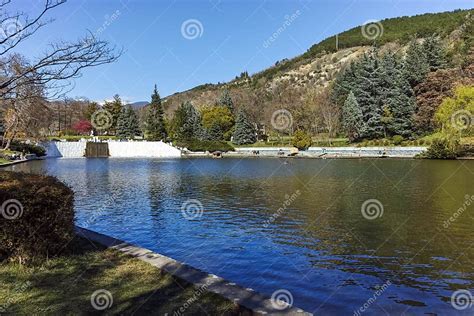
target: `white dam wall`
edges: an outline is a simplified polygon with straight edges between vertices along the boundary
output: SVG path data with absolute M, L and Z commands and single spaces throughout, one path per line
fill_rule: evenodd
M 172 146 L 162 142 L 128 142 L 110 141 L 108 142 L 110 157 L 131 158 L 137 157 L 152 158 L 177 158 L 181 157 L 181 151 L 178 149 Z M 47 152 L 47 157 L 79 158 L 85 156 L 86 146 L 87 142 L 83 141 L 77 142 L 50 142 L 45 145 Z

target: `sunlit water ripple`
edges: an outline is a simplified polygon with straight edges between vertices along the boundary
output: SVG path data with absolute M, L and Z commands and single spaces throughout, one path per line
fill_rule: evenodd
M 456 221 L 446 228 L 442 225 L 466 200 L 465 196 L 474 194 L 474 162 L 401 160 L 291 160 L 285 165 L 282 159 L 193 159 L 171 160 L 113 159 L 62 159 L 31 162 L 12 169 L 55 175 L 73 188 L 76 194 L 76 224 L 149 248 L 268 295 L 279 289 L 288 289 L 294 297 L 294 304 L 311 312 L 326 314 L 351 314 L 367 302 L 384 283 L 391 283 L 364 314 L 396 313 L 419 314 L 432 312 L 450 314 L 457 312 L 450 304 L 451 293 L 458 289 L 474 290 L 473 246 L 474 228 L 473 205 L 469 206 Z M 384 212 L 381 217 L 370 221 L 361 215 L 361 204 L 368 199 L 377 199 L 383 204 Z M 190 199 L 199 200 L 203 206 L 202 216 L 186 220 L 181 210 L 182 204 Z M 297 196 L 280 212 L 287 199 L 298 192 Z

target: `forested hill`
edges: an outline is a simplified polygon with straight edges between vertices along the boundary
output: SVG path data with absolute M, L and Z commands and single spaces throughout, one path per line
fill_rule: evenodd
M 455 40 L 473 33 L 472 24 L 465 27 L 474 14 L 474 9 L 432 14 L 426 14 L 409 17 L 401 17 L 383 20 L 376 24 L 355 27 L 338 35 L 338 49 L 336 49 L 336 35 L 332 36 L 313 46 L 300 56 L 287 60 L 277 61 L 274 66 L 250 76 L 244 68 L 240 75 L 230 82 L 215 84 L 205 84 L 186 91 L 174 94 L 165 99 L 166 111 L 170 117 L 174 111 L 183 102 L 190 101 L 198 108 L 208 105 L 213 105 L 219 97 L 223 90 L 229 90 L 237 107 L 246 108 L 255 121 L 264 122 L 268 120 L 275 106 L 282 107 L 285 101 L 294 102 L 302 102 L 304 97 L 312 89 L 318 92 L 327 87 L 333 81 L 340 70 L 353 60 L 357 59 L 375 43 L 379 47 L 399 50 L 414 38 L 424 38 L 434 34 L 438 35 L 445 41 L 451 55 L 457 55 L 462 47 L 455 47 Z M 289 86 L 294 92 L 285 93 Z M 374 41 L 371 36 L 377 37 Z

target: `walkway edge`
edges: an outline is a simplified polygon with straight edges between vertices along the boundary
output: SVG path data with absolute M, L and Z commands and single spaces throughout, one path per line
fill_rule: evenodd
M 174 276 L 184 280 L 203 290 L 217 294 L 237 304 L 250 310 L 255 314 L 264 315 L 268 314 L 275 315 L 313 315 L 295 307 L 290 307 L 284 310 L 276 310 L 272 305 L 271 299 L 250 289 L 246 289 L 238 285 L 231 283 L 220 277 L 202 271 L 180 262 L 147 249 L 130 244 L 118 239 L 76 226 L 76 233 L 80 236 L 100 244 L 108 248 L 114 249 L 148 263 Z

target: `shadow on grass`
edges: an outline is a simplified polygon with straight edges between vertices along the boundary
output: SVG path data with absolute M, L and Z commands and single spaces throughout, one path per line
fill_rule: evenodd
M 29 266 L 21 266 L 15 263 L 0 262 L 0 313 L 23 314 L 132 314 L 137 315 L 156 314 L 199 315 L 238 315 L 249 314 L 232 303 L 215 294 L 203 292 L 186 282 L 177 279 L 148 264 L 124 255 L 116 251 L 110 250 L 81 238 L 76 237 L 61 255 L 42 263 Z M 91 304 L 91 298 L 95 292 L 100 290 L 108 291 L 102 296 L 97 296 L 95 301 L 97 306 L 105 306 L 109 308 L 99 311 Z

